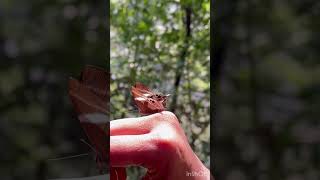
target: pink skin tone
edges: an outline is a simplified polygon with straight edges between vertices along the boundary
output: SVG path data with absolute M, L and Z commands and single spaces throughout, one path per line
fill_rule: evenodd
M 189 145 L 186 135 L 181 127 L 177 118 L 173 113 L 164 110 L 163 112 L 136 118 L 128 118 L 111 121 L 110 126 L 110 162 L 112 167 L 111 170 L 111 180 L 121 179 L 125 179 L 126 176 L 124 168 L 132 165 L 146 167 L 148 170 L 146 174 L 142 179 L 147 180 L 210 180 L 210 173 L 209 171 L 198 158 Z M 192 174 L 198 173 L 198 175 L 189 175 Z

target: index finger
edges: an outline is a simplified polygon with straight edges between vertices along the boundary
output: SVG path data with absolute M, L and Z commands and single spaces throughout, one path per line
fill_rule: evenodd
M 145 134 L 149 133 L 154 126 L 153 119 L 158 118 L 159 114 L 154 114 L 150 115 L 141 117 L 133 118 L 126 118 L 122 119 L 114 120 L 110 122 L 110 136 L 123 135 L 134 135 Z

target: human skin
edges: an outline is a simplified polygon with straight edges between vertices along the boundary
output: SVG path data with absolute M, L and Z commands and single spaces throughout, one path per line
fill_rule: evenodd
M 128 166 L 141 166 L 147 168 L 147 174 L 141 179 L 146 180 L 206 180 L 210 179 L 210 172 L 198 158 L 189 145 L 186 135 L 181 127 L 177 118 L 174 114 L 168 111 L 165 111 L 142 117 L 134 118 L 130 118 L 115 120 L 110 122 L 110 163 L 112 167 L 111 170 L 111 180 L 116 179 L 125 179 L 126 176 L 124 168 Z

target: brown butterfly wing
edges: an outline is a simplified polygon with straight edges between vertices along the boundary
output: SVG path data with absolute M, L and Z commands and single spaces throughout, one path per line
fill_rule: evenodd
M 96 152 L 96 160 L 98 168 L 101 174 L 103 171 L 108 172 L 109 166 L 109 156 L 107 148 L 109 145 L 109 140 L 107 135 L 106 137 L 106 133 L 102 130 L 102 128 L 95 124 L 86 122 L 82 122 L 81 125 L 85 132 L 90 142 L 94 148 Z
M 91 91 L 89 87 L 82 84 L 79 80 L 71 78 L 69 81 L 69 95 L 76 111 L 78 114 L 98 113 L 102 113 L 107 114 L 107 102 L 102 99 L 96 94 Z
M 80 80 L 70 78 L 69 83 L 69 95 L 75 110 L 77 112 L 80 123 L 97 154 L 97 164 L 101 174 L 104 171 L 108 171 L 108 167 L 109 157 L 107 149 L 109 145 L 109 125 L 107 117 L 107 107 L 108 105 L 107 100 L 107 96 L 109 96 L 109 89 L 107 85 L 108 79 L 108 74 L 94 68 L 90 67 L 86 67 L 82 73 Z M 107 129 L 107 131 L 103 130 Z
M 133 85 L 131 91 L 133 97 L 135 98 L 138 97 L 148 97 L 154 94 L 151 90 L 142 84 L 140 83 L 136 83 L 134 87 Z
M 133 86 L 136 88 L 140 90 L 145 91 L 151 92 L 151 90 L 146 86 L 139 82 L 138 82 Z
M 108 73 L 104 70 L 100 68 L 92 66 L 86 66 L 82 72 L 81 75 L 81 83 L 82 83 L 89 88 L 96 94 L 106 102 L 108 102 L 107 101 L 109 97 L 109 73 Z

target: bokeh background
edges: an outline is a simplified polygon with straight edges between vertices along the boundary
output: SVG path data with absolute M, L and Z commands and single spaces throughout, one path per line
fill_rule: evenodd
M 210 74 L 209 70 L 210 64 L 210 58 L 209 54 L 210 44 L 210 4 L 209 0 L 154 1 L 134 0 L 112 0 L 110 8 L 111 10 L 110 26 L 111 48 L 111 58 L 110 62 L 111 76 L 111 115 L 113 119 L 128 117 L 135 117 L 139 116 L 138 110 L 133 103 L 131 98 L 130 91 L 132 85 L 136 82 L 141 82 L 158 92 L 167 93 L 171 94 L 168 101 L 168 110 L 174 112 L 181 121 L 181 124 L 187 135 L 191 146 L 205 165 L 210 167 L 210 143 L 209 139 L 210 129 L 210 118 L 209 114 L 210 100 Z M 136 168 L 128 168 L 129 179 L 135 180 L 142 176 L 143 172 Z
M 314 0 L 300 1 L 273 0 L 269 1 L 254 0 L 236 1 L 227 0 L 214 2 L 212 16 L 215 25 L 211 28 L 215 35 L 211 37 L 214 44 L 212 61 L 214 65 L 212 75 L 215 86 L 209 85 L 209 2 L 200 0 L 162 1 L 120 1 L 111 1 L 111 32 L 112 108 L 113 119 L 138 115 L 137 110 L 130 100 L 130 87 L 134 82 L 139 81 L 161 92 L 173 94 L 169 100 L 169 110 L 174 111 L 181 120 L 192 146 L 202 161 L 209 167 L 209 87 L 216 92 L 212 98 L 216 106 L 211 109 L 215 113 L 211 123 L 213 140 L 211 149 L 214 173 L 217 179 L 238 180 L 259 179 L 320 180 L 320 138 L 319 114 L 320 98 L 319 34 L 319 15 L 320 3 Z M 52 162 L 47 159 L 90 152 L 90 147 L 79 141 L 84 135 L 74 113 L 67 94 L 67 85 L 68 77 L 78 75 L 85 63 L 108 68 L 107 20 L 107 3 L 102 1 L 63 0 L 57 1 L 30 1 L 2 0 L 0 5 L 0 177 L 5 180 L 34 179 L 74 176 L 83 176 L 94 173 L 94 162 L 91 155 L 73 159 Z M 139 170 L 129 169 L 134 177 L 139 175 Z
M 64 160 L 49 161 L 48 159 L 92 152 L 89 147 L 80 141 L 81 138 L 86 139 L 70 103 L 67 89 L 69 76 L 77 77 L 86 63 L 108 69 L 108 60 L 107 55 L 109 54 L 107 21 L 109 20 L 106 1 L 63 0 L 53 1 L 45 1 L 31 0 L 27 1 L 9 0 L 0 0 L 0 7 L 0 144 L 0 180 L 15 180 L 24 179 L 41 180 L 49 178 L 68 177 L 79 177 L 96 173 L 94 157 L 90 155 Z
M 213 99 L 215 106 L 212 132 L 213 144 L 212 150 L 213 167 L 216 179 L 235 180 L 315 180 L 320 179 L 320 125 L 319 121 L 320 97 L 320 80 L 319 45 L 320 39 L 319 32 L 320 2 L 312 0 L 303 1 L 269 0 L 271 1 L 254 0 L 238 1 L 224 0 L 213 3 L 214 10 L 213 15 L 214 22 L 213 29 L 213 76 L 214 86 L 211 87 L 215 92 Z

